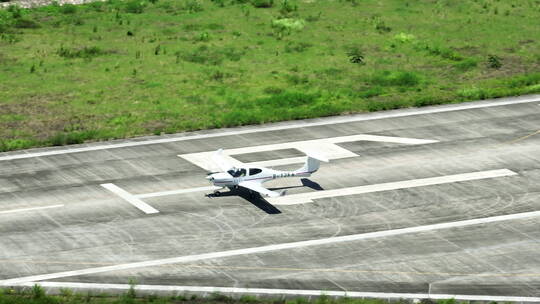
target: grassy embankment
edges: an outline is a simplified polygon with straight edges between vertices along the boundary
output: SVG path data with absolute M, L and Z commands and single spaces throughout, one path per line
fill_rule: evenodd
M 48 145 L 58 145 L 150 134 L 156 134 L 357 112 L 436 104 L 540 92 L 540 3 L 533 0 L 502 1 L 498 0 L 431 1 L 377 0 L 312 1 L 274 0 L 111 0 L 78 6 L 52 5 L 28 10 L 12 8 L 0 11 L 0 151 Z
M 207 297 L 202 298 L 195 295 L 163 296 L 147 295 L 149 296 L 137 296 L 136 289 L 133 285 L 125 294 L 117 296 L 111 296 L 106 294 L 94 295 L 88 293 L 83 295 L 74 293 L 69 289 L 61 289 L 60 295 L 47 295 L 42 287 L 38 285 L 29 290 L 17 291 L 10 289 L 0 289 L 0 304 L 388 304 L 392 303 L 399 304 L 407 304 L 412 302 L 406 300 L 402 300 L 390 302 L 386 300 L 377 299 L 332 298 L 327 296 L 315 297 L 311 301 L 304 297 L 300 297 L 292 299 L 272 298 L 258 298 L 254 296 L 245 295 L 238 298 L 232 298 L 218 293 L 214 293 Z M 453 299 L 439 300 L 435 302 L 431 300 L 423 299 L 420 304 L 455 304 L 460 303 Z M 497 304 L 495 301 L 490 304 Z

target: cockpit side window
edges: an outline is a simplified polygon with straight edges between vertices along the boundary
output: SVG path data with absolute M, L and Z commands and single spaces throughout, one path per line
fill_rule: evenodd
M 247 169 L 234 169 L 227 171 L 230 175 L 236 178 L 237 177 L 241 177 L 246 176 L 247 171 L 245 170 Z
M 250 176 L 255 175 L 261 172 L 262 172 L 262 170 L 257 168 L 250 168 L 249 170 L 249 174 Z

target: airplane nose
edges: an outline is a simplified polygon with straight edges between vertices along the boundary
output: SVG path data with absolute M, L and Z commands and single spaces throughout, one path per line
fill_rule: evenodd
M 214 180 L 215 179 L 211 176 L 206 176 L 205 178 L 210 181 Z

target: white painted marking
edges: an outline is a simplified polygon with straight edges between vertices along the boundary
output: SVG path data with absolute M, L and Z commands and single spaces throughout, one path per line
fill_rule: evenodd
M 21 212 L 30 211 L 47 209 L 54 208 L 63 207 L 64 205 L 62 204 L 58 204 L 60 205 L 54 205 L 39 207 L 26 208 L 9 210 L 5 211 L 0 211 L 0 214 L 7 214 Z
M 407 234 L 447 229 L 505 221 L 531 218 L 540 216 L 540 211 L 527 212 L 474 219 L 442 223 L 420 226 L 381 231 L 312 240 L 294 242 L 231 250 L 193 255 L 137 262 L 69 271 L 7 279 L 0 281 L 0 285 L 8 285 L 47 280 L 68 277 L 131 269 L 145 267 L 158 266 L 170 264 L 183 263 L 220 258 L 242 255 L 264 253 L 274 251 L 332 244 L 343 242 L 347 242 L 402 235 Z
M 364 113 L 347 116 L 338 116 L 326 118 L 318 118 L 309 120 L 280 123 L 276 125 L 268 127 L 246 127 L 241 130 L 235 129 L 224 129 L 230 131 L 220 131 L 215 133 L 194 135 L 184 135 L 187 133 L 180 133 L 179 137 L 154 139 L 143 140 L 126 142 L 114 144 L 110 143 L 102 145 L 94 145 L 86 147 L 52 150 L 41 152 L 14 154 L 0 157 L 0 161 L 65 154 L 83 152 L 138 146 L 173 142 L 198 139 L 237 135 L 280 130 L 327 125 L 354 122 L 421 115 L 482 108 L 536 102 L 540 99 L 540 95 L 532 95 L 532 96 L 498 99 L 500 100 L 479 101 L 454 105 L 447 105 L 430 107 L 419 109 L 404 109 L 372 113 Z
M 107 183 L 109 184 L 101 184 L 101 186 L 117 195 L 123 199 L 139 209 L 147 214 L 149 214 L 158 213 L 159 211 L 155 209 L 141 200 L 136 197 L 128 192 L 111 183 Z
M 134 195 L 135 197 L 140 198 L 146 198 L 163 196 L 181 194 L 194 192 L 211 191 L 221 189 L 221 187 L 211 186 L 207 186 L 209 187 L 204 187 L 192 188 L 176 190 L 148 193 L 144 194 Z
M 298 194 L 288 195 L 272 198 L 265 198 L 270 203 L 276 205 L 291 205 L 308 203 L 312 203 L 314 199 L 344 196 L 367 193 L 393 190 L 418 187 L 442 184 L 483 179 L 517 175 L 517 173 L 507 169 L 502 169 L 498 170 L 493 170 L 451 175 L 427 178 L 377 184 L 329 190 L 325 190 Z
M 248 294 L 281 295 L 314 296 L 320 296 L 324 295 L 341 297 L 399 299 L 423 299 L 427 298 L 436 299 L 450 299 L 476 301 L 518 302 L 540 302 L 540 297 L 502 296 L 478 295 L 441 294 L 403 293 L 364 292 L 352 291 L 318 290 L 279 289 L 257 288 L 223 287 L 197 286 L 154 285 L 136 285 L 134 289 L 138 291 L 185 292 L 214 293 L 216 292 L 224 294 Z M 129 290 L 132 285 L 124 284 L 90 283 L 66 282 L 41 282 L 38 284 L 45 288 L 63 288 L 93 290 Z M 36 282 L 26 282 L 28 283 L 15 284 L 18 286 L 33 287 Z
M 408 144 L 426 144 L 438 142 L 437 140 L 431 140 L 411 138 L 395 137 L 360 134 L 358 135 L 344 136 L 283 143 L 277 144 L 261 145 L 231 149 L 224 150 L 223 155 L 229 162 L 235 166 L 242 166 L 242 165 L 267 167 L 285 165 L 297 163 L 303 163 L 306 157 L 296 157 L 243 164 L 230 156 L 233 155 L 271 151 L 287 149 L 296 149 L 306 154 L 310 151 L 316 151 L 328 159 L 338 159 L 358 156 L 358 155 L 335 144 L 348 142 L 363 141 L 386 142 Z M 202 152 L 177 155 L 208 171 L 219 171 L 220 169 L 210 160 L 212 155 L 215 151 Z

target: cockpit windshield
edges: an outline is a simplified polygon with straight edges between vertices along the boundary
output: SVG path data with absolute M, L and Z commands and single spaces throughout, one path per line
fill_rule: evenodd
M 228 171 L 227 171 L 230 175 L 236 178 L 237 177 L 242 177 L 246 176 L 246 169 L 242 169 L 234 168 Z

